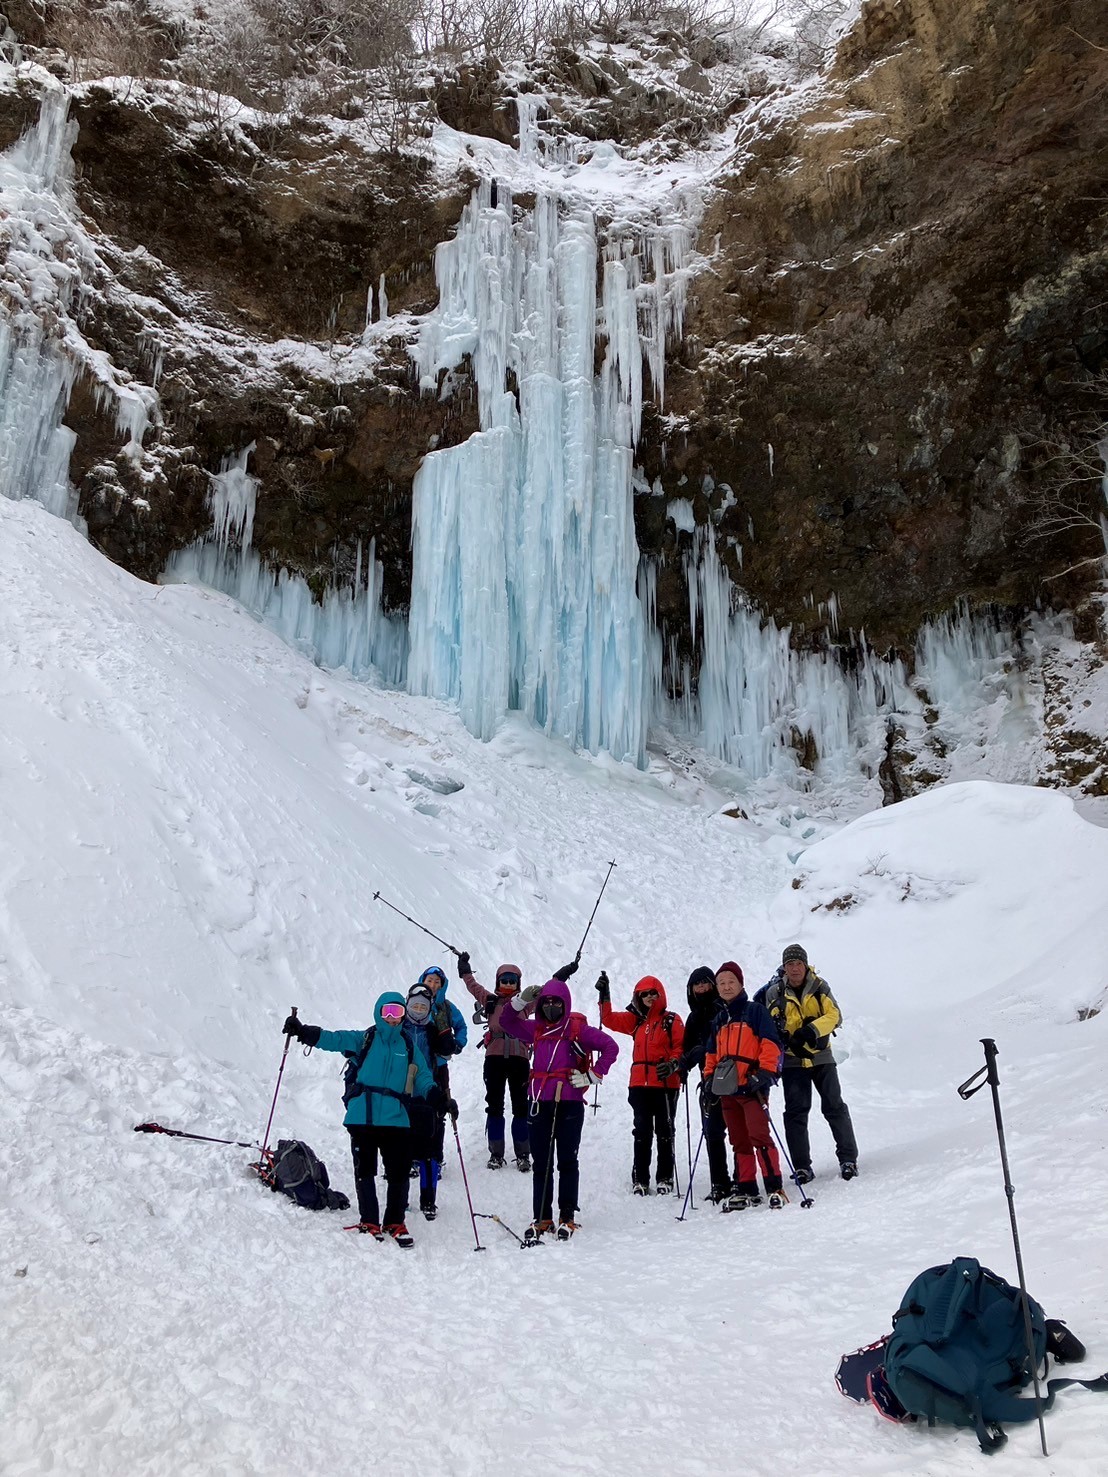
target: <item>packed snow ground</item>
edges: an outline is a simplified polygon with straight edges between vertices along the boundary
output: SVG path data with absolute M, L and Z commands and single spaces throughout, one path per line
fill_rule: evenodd
M 982 1063 L 979 1036 L 996 1035 L 1030 1289 L 1089 1344 L 1088 1374 L 1107 1367 L 1104 1016 L 1077 1022 L 1108 986 L 1103 900 L 1108 838 L 1052 791 L 960 784 L 835 830 L 784 808 L 731 819 L 725 790 L 656 758 L 647 772 L 575 755 L 511 720 L 488 746 L 471 739 L 450 708 L 320 673 L 219 595 L 143 585 L 100 558 L 72 527 L 34 506 L 0 501 L 0 1126 L 3 1325 L 0 1388 L 4 1474 L 337 1474 L 696 1474 L 992 1472 L 971 1433 L 897 1428 L 842 1400 L 832 1382 L 838 1355 L 881 1334 L 913 1274 L 961 1252 L 1015 1275 L 988 1094 L 962 1104 L 953 1089 Z M 342 1233 L 348 1214 L 307 1214 L 257 1186 L 246 1151 L 132 1134 L 138 1121 L 251 1140 L 262 1133 L 289 1005 L 328 1027 L 367 1024 L 376 995 L 451 957 L 372 899 L 377 889 L 474 957 L 479 977 L 517 956 L 535 982 L 574 953 L 609 858 L 618 860 L 574 985 L 594 1020 L 593 978 L 606 966 L 620 999 L 643 972 L 659 973 L 680 1010 L 689 968 L 735 956 L 760 984 L 793 937 L 802 939 L 847 1012 L 837 1048 L 862 1150 L 860 1180 L 838 1182 L 825 1125 L 813 1114 L 816 1207 L 722 1217 L 702 1203 L 679 1225 L 672 1201 L 630 1199 L 626 1045 L 583 1139 L 582 1230 L 572 1244 L 523 1256 L 495 1223 L 480 1222 L 486 1254 L 475 1255 L 453 1146 L 436 1224 L 412 1216 L 413 1254 Z M 352 1189 L 335 1059 L 293 1049 L 275 1127 L 313 1143 L 341 1188 Z M 1052 1458 L 1041 1461 L 1033 1427 L 1012 1429 L 1005 1467 L 1079 1476 L 1101 1472 L 1108 1400 L 1066 1393 L 1048 1419 Z M 454 1068 L 463 1143 L 476 1204 L 521 1232 L 529 1216 L 529 1179 L 484 1168 L 479 1054 L 470 1047 Z

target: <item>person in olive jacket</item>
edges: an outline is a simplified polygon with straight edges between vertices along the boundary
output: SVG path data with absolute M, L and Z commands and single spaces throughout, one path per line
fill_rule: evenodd
M 810 967 L 806 950 L 795 942 L 784 948 L 781 967 L 754 998 L 767 1008 L 786 1047 L 782 1077 L 784 1093 L 784 1130 L 798 1183 L 808 1183 L 813 1177 L 808 1126 L 813 1087 L 819 1096 L 821 1109 L 833 1135 L 842 1178 L 849 1181 L 858 1174 L 858 1151 L 849 1110 L 843 1099 L 830 1039 L 842 1020 L 841 1012 L 828 984 Z

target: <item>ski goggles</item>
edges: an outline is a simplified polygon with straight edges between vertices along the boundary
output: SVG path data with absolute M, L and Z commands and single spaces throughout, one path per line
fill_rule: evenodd
M 406 1005 L 401 1002 L 389 1002 L 380 1007 L 380 1012 L 383 1020 L 392 1024 L 397 1024 L 403 1020 L 406 1013 Z
M 496 979 L 497 986 L 506 985 L 513 987 L 518 987 L 521 983 L 521 974 L 509 971 L 498 975 Z

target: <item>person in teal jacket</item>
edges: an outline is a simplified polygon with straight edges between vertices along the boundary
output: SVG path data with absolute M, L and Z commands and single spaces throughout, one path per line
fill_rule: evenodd
M 378 997 L 372 1030 L 324 1030 L 289 1016 L 283 1031 L 311 1047 L 343 1054 L 355 1061 L 361 1058 L 348 1089 L 345 1121 L 350 1137 L 361 1230 L 380 1236 L 382 1229 L 376 1183 L 378 1154 L 382 1162 L 387 1191 L 383 1230 L 405 1245 L 412 1244 L 405 1222 L 412 1153 L 409 1107 L 413 1098 L 426 1100 L 432 1107 L 456 1115 L 458 1106 L 436 1085 L 430 1063 L 421 1044 L 406 1037 L 402 1029 L 405 1013 L 405 997 L 393 991 Z

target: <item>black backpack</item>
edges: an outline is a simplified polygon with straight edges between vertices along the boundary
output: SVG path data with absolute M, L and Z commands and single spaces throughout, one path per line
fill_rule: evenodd
M 270 1164 L 260 1177 L 270 1188 L 286 1195 L 301 1207 L 313 1210 L 330 1209 L 346 1210 L 350 1203 L 346 1195 L 330 1188 L 327 1168 L 306 1143 L 294 1140 L 280 1140 L 276 1146 Z

